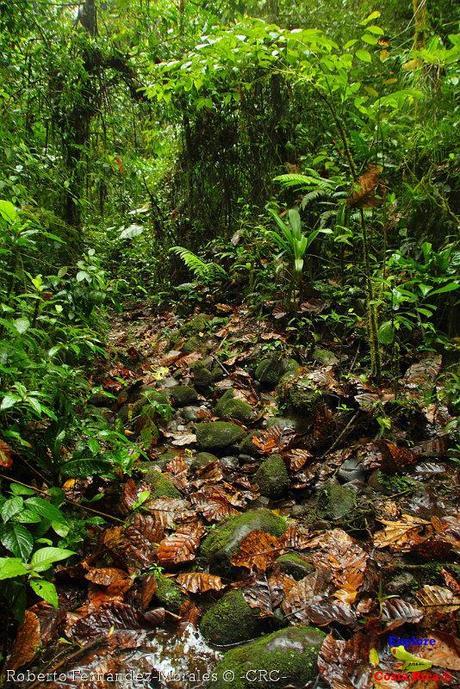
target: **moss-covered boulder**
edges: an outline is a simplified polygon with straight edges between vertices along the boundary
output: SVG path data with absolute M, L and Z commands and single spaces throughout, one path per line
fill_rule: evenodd
M 180 407 L 185 406 L 191 404 L 197 400 L 197 393 L 195 389 L 191 386 L 185 385 L 177 385 L 169 389 L 170 398 L 172 402 L 175 406 Z
M 291 553 L 285 553 L 277 558 L 276 563 L 281 571 L 292 576 L 298 581 L 314 571 L 314 567 L 311 563 L 299 554 L 293 552 Z
M 211 315 L 204 313 L 200 313 L 195 316 L 186 322 L 182 328 L 182 332 L 186 334 L 196 334 L 204 332 L 208 329 L 209 323 L 212 319 Z
M 211 453 L 205 452 L 199 452 L 193 459 L 191 463 L 191 467 L 194 471 L 202 469 L 208 465 L 217 461 L 219 461 L 217 456 Z
M 300 366 L 295 360 L 283 358 L 278 353 L 261 360 L 255 370 L 255 378 L 263 385 L 267 387 L 275 387 L 286 372 L 295 370 Z
M 322 488 L 318 497 L 318 512 L 320 516 L 334 520 L 339 520 L 352 514 L 357 502 L 357 493 L 353 488 L 339 483 L 333 480 L 329 480 Z
M 191 335 L 193 336 L 187 338 L 182 345 L 182 351 L 186 354 L 190 354 L 198 351 L 202 351 L 203 347 L 203 340 L 199 337 L 195 335 Z
M 246 641 L 256 636 L 261 627 L 261 622 L 257 610 L 249 606 L 240 590 L 235 590 L 227 593 L 221 599 L 205 612 L 200 623 L 200 630 L 207 641 L 212 644 L 223 645 Z
M 213 366 L 211 362 L 205 361 L 199 361 L 190 367 L 193 377 L 195 386 L 201 389 L 206 389 L 210 387 L 221 378 L 221 371 L 215 366 Z
M 325 637 L 325 633 L 314 627 L 294 626 L 280 630 L 237 648 L 227 651 L 214 670 L 217 679 L 212 678 L 208 685 L 208 689 L 228 689 L 230 677 L 232 689 L 248 689 L 253 686 L 259 689 L 274 689 L 291 684 L 302 687 L 317 676 L 317 660 L 319 651 Z
M 145 473 L 144 479 L 149 485 L 151 493 L 150 496 L 152 499 L 164 497 L 182 498 L 181 494 L 174 485 L 171 479 L 166 475 L 154 469 Z
M 262 462 L 255 475 L 255 480 L 262 495 L 272 498 L 277 498 L 283 495 L 288 489 L 290 482 L 289 476 L 283 458 L 277 454 L 273 454 Z
M 265 508 L 250 510 L 242 514 L 229 518 L 214 528 L 204 540 L 201 546 L 201 554 L 209 563 L 211 568 L 224 572 L 231 568 L 230 562 L 231 558 L 238 548 L 242 540 L 252 531 L 261 530 L 276 536 L 281 536 L 287 528 L 286 520 L 282 517 Z
M 153 576 L 154 576 L 157 586 L 155 593 L 155 597 L 162 606 L 168 610 L 177 613 L 181 605 L 185 601 L 186 597 L 180 587 L 170 578 L 159 572 L 154 572 Z
M 234 423 L 221 421 L 205 422 L 196 425 L 196 435 L 198 446 L 204 450 L 215 450 L 228 448 L 238 444 L 245 437 L 246 433 L 244 429 Z
M 234 397 L 234 391 L 231 388 L 224 393 L 215 406 L 215 411 L 218 416 L 225 419 L 236 419 L 246 423 L 252 420 L 253 416 L 253 411 L 251 406 L 243 400 Z
M 311 379 L 305 376 L 298 378 L 295 375 L 286 377 L 278 388 L 277 391 L 279 403 L 283 406 L 293 410 L 304 415 L 311 415 L 316 409 L 324 394 Z

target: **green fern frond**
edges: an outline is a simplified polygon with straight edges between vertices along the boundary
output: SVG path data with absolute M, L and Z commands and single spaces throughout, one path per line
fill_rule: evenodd
M 298 187 L 305 188 L 318 187 L 326 189 L 330 188 L 331 184 L 330 180 L 317 176 L 294 173 L 280 175 L 274 178 L 274 181 L 279 182 L 286 188 Z
M 328 188 L 318 188 L 308 193 L 302 198 L 301 205 L 302 211 L 306 208 L 308 204 L 320 198 L 329 197 L 332 195 L 332 189 Z
M 194 275 L 198 279 L 205 282 L 213 282 L 227 277 L 226 271 L 219 265 L 213 262 L 206 263 L 194 253 L 185 247 L 175 246 L 169 250 L 181 258 L 187 267 Z

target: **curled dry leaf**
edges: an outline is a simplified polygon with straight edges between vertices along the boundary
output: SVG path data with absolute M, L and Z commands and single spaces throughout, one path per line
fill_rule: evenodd
M 198 522 L 191 522 L 193 523 L 183 525 L 173 534 L 162 540 L 157 551 L 157 556 L 159 563 L 163 566 L 173 566 L 194 560 L 196 555 L 196 551 L 198 547 L 205 530 L 202 524 Z
M 180 574 L 175 578 L 182 588 L 191 593 L 204 593 L 210 591 L 219 591 L 226 587 L 219 576 L 218 576 L 200 572 L 193 572 L 189 573 Z
M 301 526 L 297 525 L 290 525 L 280 540 L 280 544 L 286 549 L 302 550 L 310 547 L 312 539 L 312 534 L 308 530 Z
M 381 618 L 386 626 L 386 631 L 389 631 L 405 624 L 414 624 L 421 621 L 424 615 L 423 611 L 408 603 L 400 598 L 391 598 L 383 602 L 381 609 Z
M 242 541 L 236 554 L 233 556 L 231 561 L 233 565 L 263 572 L 272 564 L 274 560 L 279 554 L 282 547 L 278 538 L 266 532 L 254 530 L 247 535 Z
M 90 568 L 85 575 L 85 578 L 89 581 L 100 586 L 107 587 L 107 593 L 115 595 L 123 593 L 133 586 L 133 579 L 124 571 L 118 568 L 106 567 L 104 568 Z
M 183 455 L 177 455 L 167 464 L 166 468 L 168 472 L 175 476 L 179 476 L 187 473 L 188 469 L 187 463 Z
M 26 610 L 23 622 L 19 628 L 13 646 L 10 656 L 7 663 L 8 670 L 15 670 L 28 664 L 34 659 L 41 645 L 41 631 L 39 618 L 32 610 Z
M 421 590 L 416 593 L 416 598 L 425 610 L 430 613 L 435 613 L 436 616 L 445 616 L 460 610 L 460 596 L 455 594 L 449 589 L 435 585 L 425 585 Z
M 143 620 L 153 627 L 160 626 L 164 623 L 166 616 L 166 611 L 164 607 L 160 607 L 144 612 L 143 616 Z
M 383 169 L 380 165 L 374 164 L 370 164 L 367 169 L 358 179 L 354 186 L 352 193 L 347 199 L 347 205 L 351 207 L 363 208 L 368 207 L 374 207 L 380 204 L 382 200 L 376 196 L 376 192 L 381 185 L 380 178 Z
M 446 584 L 453 593 L 460 596 L 460 583 L 450 572 L 445 569 L 442 569 L 441 572 L 442 575 Z
M 157 579 L 152 575 L 148 575 L 143 578 L 141 587 L 140 596 L 141 609 L 146 610 L 149 606 L 152 599 L 158 588 Z
M 13 464 L 13 452 L 11 447 L 5 441 L 0 439 L 0 467 L 5 468 L 11 468 Z
M 368 663 L 371 638 L 363 633 L 359 632 L 347 640 L 336 639 L 330 634 L 325 638 L 318 657 L 318 668 L 320 673 L 329 684 L 332 689 L 367 689 L 372 671 Z
M 286 456 L 290 470 L 294 472 L 298 471 L 302 468 L 311 460 L 313 456 L 308 450 L 300 449 L 292 449 Z
M 419 534 L 423 527 L 429 525 L 428 521 L 413 516 L 409 514 L 403 514 L 400 520 L 396 521 L 392 521 L 380 520 L 385 526 L 384 531 L 377 532 L 374 537 L 374 545 L 378 548 L 384 548 L 388 547 L 392 550 L 397 551 L 409 551 L 416 545 L 422 542 L 427 537 L 423 537 Z

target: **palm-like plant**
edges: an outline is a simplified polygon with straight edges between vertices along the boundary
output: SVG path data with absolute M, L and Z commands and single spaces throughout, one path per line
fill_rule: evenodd
M 299 289 L 301 281 L 304 265 L 304 258 L 311 245 L 320 233 L 330 233 L 330 230 L 322 228 L 312 230 L 308 234 L 302 233 L 302 224 L 299 212 L 294 208 L 289 210 L 287 216 L 289 222 L 285 222 L 275 210 L 268 208 L 270 214 L 274 220 L 279 230 L 266 230 L 266 235 L 281 249 L 281 253 L 290 257 L 293 263 L 292 282 L 293 291 L 294 293 Z

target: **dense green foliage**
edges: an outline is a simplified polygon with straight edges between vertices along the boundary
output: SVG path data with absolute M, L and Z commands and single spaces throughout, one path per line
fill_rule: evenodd
M 336 340 L 360 342 L 361 373 L 376 380 L 391 379 L 417 350 L 437 350 L 452 358 L 458 336 L 459 240 L 459 129 L 460 37 L 456 10 L 453 2 L 386 2 L 380 11 L 369 1 L 290 3 L 280 0 L 217 3 L 128 0 L 69 2 L 0 1 L 0 390 L 1 540 L 0 579 L 8 579 L 18 617 L 26 603 L 25 580 L 35 593 L 56 605 L 56 591 L 43 574 L 82 540 L 87 526 L 101 520 L 68 505 L 60 485 L 67 479 L 128 474 L 141 452 L 88 401 L 98 392 L 90 383 L 93 368 L 105 355 L 108 310 L 124 311 L 139 303 L 188 311 L 203 302 L 245 302 L 253 314 L 276 313 L 301 345 L 312 349 L 326 329 Z M 460 376 L 453 366 L 445 381 L 449 401 L 458 394 Z

